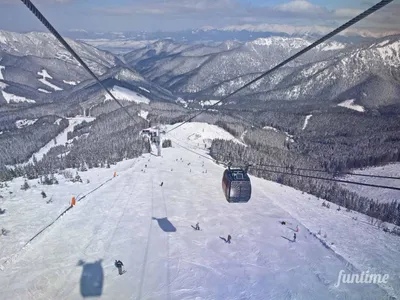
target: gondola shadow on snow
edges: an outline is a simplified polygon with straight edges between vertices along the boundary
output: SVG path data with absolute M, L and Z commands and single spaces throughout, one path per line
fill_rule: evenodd
M 92 263 L 86 262 L 82 260 L 79 260 L 78 265 L 83 267 L 82 273 L 80 281 L 80 292 L 83 297 L 97 297 L 102 295 L 103 286 L 104 282 L 104 273 L 103 268 L 101 264 L 103 260 L 99 260 Z
M 175 232 L 177 231 L 174 225 L 169 221 L 167 217 L 163 218 L 158 218 L 152 217 L 152 219 L 157 221 L 160 228 L 165 232 Z

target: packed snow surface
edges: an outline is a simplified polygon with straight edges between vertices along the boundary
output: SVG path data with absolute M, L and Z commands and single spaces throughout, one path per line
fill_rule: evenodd
M 15 179 L 0 191 L 6 195 L 0 205 L 7 210 L 1 217 L 3 227 L 10 231 L 6 236 L 0 236 L 0 286 L 3 299 L 82 299 L 88 297 L 104 299 L 169 299 L 173 300 L 214 299 L 361 299 L 387 299 L 387 293 L 400 296 L 400 239 L 367 223 L 363 215 L 322 207 L 322 200 L 276 183 L 252 177 L 252 198 L 247 204 L 229 204 L 224 198 L 221 187 L 222 167 L 199 155 L 207 155 L 206 150 L 196 149 L 194 141 L 188 140 L 188 147 L 199 154 L 184 150 L 172 141 L 173 148 L 163 148 L 161 157 L 145 154 L 138 158 L 121 162 L 108 169 L 93 169 L 80 173 L 84 183 L 71 183 L 58 174 L 59 185 L 41 186 L 34 180 L 29 181 L 31 189 L 21 191 L 22 178 Z M 342 269 L 346 274 L 368 271 L 391 275 L 388 284 L 379 286 L 375 284 L 342 284 L 336 288 L 338 274 Z M 23 249 L 25 243 L 59 215 L 69 204 L 72 196 L 78 196 L 88 195 Z M 187 128 L 169 134 L 181 140 L 190 135 Z M 126 273 L 119 275 L 114 260 L 122 260 Z M 233 237 L 230 245 L 223 240 L 229 233 Z M 192 228 L 198 221 L 201 229 L 197 232 Z M 41 196 L 41 190 L 46 191 L 47 199 Z M 298 225 L 297 240 L 292 241 Z M 214 136 L 215 132 L 203 134 Z M 281 226 L 283 220 L 289 223 Z
M 114 86 L 111 90 L 111 92 L 118 100 L 122 100 L 129 101 L 137 103 L 142 103 L 149 104 L 150 100 L 147 98 L 135 92 L 125 88 L 118 86 Z M 107 93 L 105 95 L 106 99 L 104 100 L 112 100 L 111 96 Z
M 350 109 L 361 112 L 364 112 L 365 110 L 363 106 L 355 104 L 354 103 L 355 100 L 353 99 L 348 99 L 350 100 L 346 100 L 338 104 L 338 106 Z

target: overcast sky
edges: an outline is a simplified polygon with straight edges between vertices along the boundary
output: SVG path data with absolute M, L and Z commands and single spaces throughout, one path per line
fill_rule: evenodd
M 282 24 L 300 26 L 316 25 L 321 26 L 335 26 L 355 16 L 363 10 L 380 1 L 376 0 L 297 0 L 291 1 L 281 0 L 132 0 L 32 0 L 35 4 L 56 28 L 62 31 L 73 29 L 82 29 L 92 31 L 171 31 L 200 28 L 205 26 L 220 27 L 248 24 Z M 0 0 L 0 29 L 14 31 L 46 31 L 27 9 L 20 0 Z M 369 20 L 361 22 L 359 27 L 370 28 L 378 28 L 382 30 L 400 30 L 400 4 L 397 0 L 386 8 L 375 14 Z

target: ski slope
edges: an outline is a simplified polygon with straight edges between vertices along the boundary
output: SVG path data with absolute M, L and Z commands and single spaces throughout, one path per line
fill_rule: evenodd
M 43 156 L 49 152 L 51 148 L 52 148 L 58 145 L 66 145 L 64 144 L 68 141 L 67 139 L 68 133 L 73 131 L 75 126 L 78 125 L 84 121 L 90 122 L 90 121 L 94 120 L 94 118 L 88 117 L 78 117 L 80 116 L 72 118 L 68 118 L 69 122 L 69 126 L 65 129 L 52 140 L 45 145 L 28 160 L 28 163 L 32 163 L 34 156 L 39 162 L 43 157 Z
M 5 299 L 82 299 L 88 297 L 104 299 L 261 299 L 387 299 L 387 292 L 399 295 L 400 279 L 393 274 L 389 286 L 384 287 L 373 284 L 345 284 L 335 287 L 340 270 L 350 271 L 359 268 L 363 270 L 379 266 L 386 272 L 398 271 L 400 246 L 398 237 L 386 236 L 366 224 L 347 221 L 345 212 L 321 210 L 321 201 L 288 187 L 252 177 L 253 189 L 252 199 L 246 204 L 228 204 L 223 195 L 221 185 L 222 167 L 196 154 L 179 148 L 173 141 L 173 147 L 164 149 L 161 158 L 149 153 L 133 160 L 126 160 L 109 169 L 93 169 L 81 173 L 84 183 L 70 183 L 64 180 L 57 186 L 38 186 L 23 192 L 19 188 L 23 179 L 15 179 L 6 191 L 13 190 L 12 198 L 4 197 L 0 205 L 7 209 L 7 214 L 0 216 L 3 226 L 11 231 L 8 236 L 0 236 L 1 261 L 0 282 L 1 296 Z M 25 248 L 21 249 L 24 243 L 67 206 L 71 195 L 85 194 L 105 182 L 103 186 L 89 194 Z M 332 250 L 306 229 L 314 232 L 316 224 L 329 234 L 326 243 L 334 240 L 336 247 Z M 47 205 L 44 199 L 40 202 L 40 191 L 46 188 L 56 201 Z M 127 272 L 120 277 L 114 263 L 116 259 L 121 259 Z M 182 140 L 190 133 L 183 129 L 171 132 L 175 138 Z M 203 155 L 205 151 L 197 149 L 197 140 L 188 140 L 186 145 Z M 338 254 L 343 248 L 353 255 L 348 260 Z M 299 228 L 296 242 L 291 241 L 297 224 Z M 223 240 L 230 233 L 233 243 L 227 244 Z M 194 231 L 192 226 L 200 222 L 201 231 Z M 288 221 L 289 225 L 280 225 L 281 220 Z M 376 242 L 378 248 L 370 248 Z M 112 178 L 114 170 L 118 176 Z
M 142 103 L 149 104 L 150 100 L 147 98 L 133 91 L 126 88 L 115 85 L 111 90 L 111 92 L 118 100 L 122 100 L 129 101 L 137 103 Z M 112 100 L 111 96 L 107 93 L 105 93 L 105 101 Z

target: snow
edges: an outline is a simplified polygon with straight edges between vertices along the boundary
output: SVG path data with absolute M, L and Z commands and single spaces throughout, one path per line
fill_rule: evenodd
M 38 75 L 42 76 L 42 77 L 39 81 L 56 91 L 64 90 L 63 89 L 49 82 L 47 79 L 52 79 L 52 78 L 49 74 L 44 68 L 41 72 L 37 72 Z
M 33 161 L 34 156 L 38 161 L 42 160 L 43 156 L 49 152 L 51 148 L 52 148 L 58 145 L 64 145 L 68 142 L 67 138 L 68 132 L 72 132 L 75 126 L 83 122 L 84 121 L 90 122 L 90 121 L 94 120 L 94 118 L 88 117 L 75 117 L 73 118 L 68 118 L 69 122 L 69 126 L 63 131 L 58 135 L 54 138 L 58 142 L 55 145 L 54 140 L 54 139 L 52 140 L 44 146 L 29 159 L 28 163 Z M 62 120 L 60 119 L 59 119 L 55 121 L 55 125 L 56 124 Z
M 16 127 L 19 129 L 20 129 L 27 126 L 33 125 L 37 120 L 37 119 L 30 120 L 26 119 L 20 119 L 22 120 L 17 120 L 15 123 Z
M 5 89 L 8 85 L 0 81 L 0 89 Z
M 212 140 L 217 139 L 221 139 L 228 140 L 244 145 L 241 141 L 220 127 L 211 124 L 196 122 L 189 122 L 191 123 L 186 123 L 178 128 L 167 134 L 164 138 L 172 138 L 172 142 L 174 142 L 174 138 L 178 143 L 184 143 L 190 146 L 198 147 L 201 149 L 209 148 L 211 146 Z M 177 123 L 173 125 L 167 125 L 163 128 L 166 132 L 177 126 L 182 123 Z
M 142 87 L 140 87 L 138 88 L 148 93 L 152 93 L 150 91 Z
M 71 85 L 76 85 L 80 82 L 78 81 L 69 81 L 63 80 L 64 83 Z
M 382 47 L 386 45 L 390 42 L 390 40 L 386 40 L 382 42 L 377 44 L 377 46 Z
M 143 110 L 142 109 L 138 115 L 144 119 L 147 120 L 147 117 L 149 113 L 150 112 Z
M 355 222 L 349 213 L 321 207 L 321 201 L 288 187 L 252 177 L 253 189 L 252 199 L 246 204 L 228 204 L 224 198 L 221 187 L 222 167 L 195 154 L 175 147 L 163 149 L 162 158 L 147 154 L 136 159 L 123 161 L 110 169 L 94 169 L 80 173 L 85 183 L 88 178 L 91 184 L 71 183 L 61 179 L 59 186 L 35 186 L 27 191 L 21 191 L 22 178 L 14 179 L 5 191 L 6 196 L 1 205 L 8 210 L 2 217 L 2 226 L 10 230 L 9 235 L 0 237 L 0 285 L 3 299 L 81 299 L 89 295 L 100 295 L 104 299 L 257 299 L 385 299 L 385 290 L 399 294 L 400 280 L 398 275 L 400 239 L 387 234 L 364 222 L 361 217 Z M 391 274 L 389 285 L 382 287 L 372 284 L 345 284 L 335 287 L 340 269 L 350 273 L 352 264 L 363 271 L 369 269 Z M 60 212 L 69 206 L 71 197 L 86 194 L 93 191 L 25 248 L 22 247 L 32 236 L 55 219 Z M 320 229 L 327 234 L 326 243 L 334 242 L 333 250 L 323 245 L 318 238 L 308 232 L 308 227 L 313 233 Z M 115 258 L 122 261 L 127 272 L 120 277 L 114 265 Z M 227 244 L 220 238 L 232 234 L 232 244 Z M 290 242 L 297 224 L 299 228 L 296 242 Z M 195 231 L 190 227 L 200 222 L 201 231 Z M 47 198 L 42 200 L 40 190 L 45 190 Z M 280 220 L 289 222 L 288 226 L 280 225 Z M 181 130 L 182 138 L 191 133 Z M 54 202 L 45 204 L 50 197 Z M 118 177 L 111 178 L 115 170 Z M 31 187 L 38 181 L 32 179 Z
M 311 114 L 309 115 L 307 115 L 305 119 L 304 124 L 302 128 L 302 130 L 305 130 L 308 124 L 309 120 L 312 116 Z
M 385 203 L 389 202 L 390 203 L 394 200 L 399 202 L 400 196 L 400 191 L 384 189 L 373 188 L 364 186 L 344 184 L 341 185 L 354 192 L 358 194 L 375 200 L 379 202 Z M 400 163 L 394 163 L 383 166 L 366 168 L 367 169 L 355 169 L 351 172 L 369 175 L 375 175 L 396 177 L 400 177 Z M 383 185 L 395 187 L 400 187 L 400 180 L 398 179 L 377 178 L 363 177 L 359 176 L 347 175 L 343 179 L 360 182 L 379 185 Z
M 19 103 L 23 102 L 30 103 L 36 103 L 36 101 L 31 99 L 26 98 L 22 96 L 18 96 L 13 94 L 8 93 L 2 90 L 1 92 L 3 96 L 7 103 Z
M 363 106 L 355 104 L 354 103 L 355 100 L 353 99 L 349 99 L 351 100 L 346 100 L 338 104 L 338 106 L 343 107 L 357 111 L 361 112 L 365 112 L 365 110 Z
M 221 100 L 203 100 L 198 103 L 203 107 L 206 106 L 211 106 L 215 104 Z M 222 105 L 222 101 L 221 103 L 217 104 L 218 106 Z
M 39 88 L 38 91 L 45 93 L 53 93 L 49 91 L 44 89 Z
M 128 89 L 118 86 L 114 86 L 111 90 L 111 92 L 118 100 L 122 100 L 129 101 L 137 103 L 143 103 L 147 104 L 151 103 L 149 99 Z M 107 93 L 105 93 L 105 97 L 106 97 L 105 101 L 112 100 L 111 96 Z
M 5 69 L 5 66 L 1 66 L 0 64 L 0 80 L 4 80 L 4 77 L 2 73 L 2 70 Z

